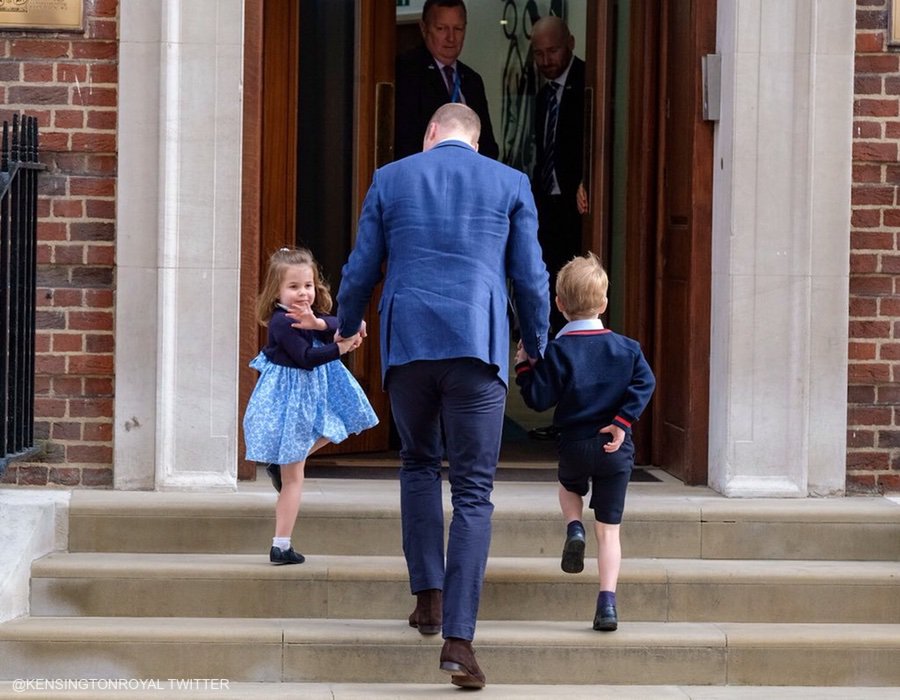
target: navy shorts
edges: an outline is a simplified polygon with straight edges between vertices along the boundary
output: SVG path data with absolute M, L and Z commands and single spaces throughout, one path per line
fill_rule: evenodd
M 591 490 L 590 506 L 597 521 L 607 524 L 620 524 L 622 519 L 626 490 L 634 464 L 634 448 L 630 433 L 626 435 L 622 444 L 616 452 L 608 453 L 603 450 L 603 445 L 611 441 L 613 436 L 604 433 L 582 440 L 561 440 L 559 446 L 558 480 L 566 490 L 584 496 Z

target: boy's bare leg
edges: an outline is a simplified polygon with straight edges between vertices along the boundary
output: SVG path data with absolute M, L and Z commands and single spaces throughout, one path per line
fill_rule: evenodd
M 620 525 L 614 525 L 595 522 L 595 532 L 598 544 L 598 564 L 600 584 L 600 590 L 605 591 L 615 592 L 621 564 Z
M 583 512 L 583 497 L 576 493 L 569 491 L 559 484 L 559 502 L 566 525 L 574 520 L 581 521 Z

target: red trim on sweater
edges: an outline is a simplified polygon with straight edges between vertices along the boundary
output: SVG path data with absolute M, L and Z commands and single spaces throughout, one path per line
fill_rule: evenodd
M 559 337 L 563 337 L 571 335 L 576 335 L 580 336 L 589 335 L 596 335 L 608 333 L 612 331 L 609 329 L 597 329 L 593 330 L 581 330 L 568 332 Z
M 631 421 L 628 420 L 622 417 L 617 415 L 614 420 L 618 421 L 623 424 L 630 428 L 632 425 Z

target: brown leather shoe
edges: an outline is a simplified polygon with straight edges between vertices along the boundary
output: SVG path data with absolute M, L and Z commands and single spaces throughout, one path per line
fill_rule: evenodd
M 422 635 L 432 635 L 440 632 L 442 623 L 442 591 L 438 589 L 428 589 L 417 593 L 417 606 L 409 617 L 409 626 L 417 628 Z
M 445 672 L 451 674 L 451 683 L 460 687 L 474 689 L 480 689 L 484 687 L 486 681 L 485 676 L 478 665 L 470 641 L 458 638 L 448 637 L 445 641 L 440 658 L 440 669 Z

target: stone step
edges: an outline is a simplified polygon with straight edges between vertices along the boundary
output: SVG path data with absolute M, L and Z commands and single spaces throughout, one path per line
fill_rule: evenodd
M 867 560 L 894 561 L 900 560 L 900 505 L 884 498 L 786 499 L 724 499 L 708 489 L 637 483 L 630 485 L 622 531 L 623 548 L 628 556 L 711 559 Z M 69 551 L 220 553 L 253 554 L 267 548 L 273 532 L 275 493 L 261 486 L 234 493 L 191 493 L 74 491 L 70 503 Z M 400 551 L 399 487 L 394 481 L 308 480 L 295 536 L 305 554 L 394 555 Z M 562 529 L 554 484 L 498 481 L 494 490 L 492 556 L 557 556 Z M 449 510 L 449 494 L 445 492 L 445 505 Z
M 36 561 L 32 568 L 31 614 L 35 616 L 258 617 L 352 618 L 403 619 L 414 606 L 403 557 L 313 555 L 301 566 L 271 566 L 266 555 L 57 553 Z M 624 560 L 617 594 L 621 617 L 631 621 L 900 623 L 900 562 L 630 559 Z M 490 558 L 479 620 L 590 620 L 598 591 L 596 560 L 589 559 L 582 574 L 572 575 L 561 572 L 557 558 Z
M 23 679 L 18 682 L 0 682 L 0 700 L 19 700 L 23 697 L 39 697 L 43 700 L 95 699 L 118 697 L 140 700 L 180 697 L 239 698 L 243 700 L 286 698 L 309 700 L 394 700 L 431 698 L 460 700 L 460 690 L 446 683 L 319 683 L 233 682 L 226 679 L 114 679 L 115 685 L 111 685 L 109 679 L 82 680 L 72 679 Z M 490 683 L 478 695 L 479 700 L 548 700 L 562 697 L 568 700 L 760 700 L 849 700 L 882 700 L 896 696 L 896 688 L 878 687 L 724 686 L 719 687 L 660 685 L 516 685 Z M 70 690 L 46 690 L 54 686 L 74 688 Z
M 42 700 L 125 697 L 131 700 L 145 700 L 188 695 L 192 697 L 239 698 L 243 700 L 286 698 L 309 700 L 394 700 L 431 698 L 460 700 L 460 690 L 446 683 L 319 683 L 233 682 L 227 679 L 115 679 L 116 686 L 111 686 L 109 679 L 86 680 L 66 679 L 23 679 L 18 682 L 0 682 L 0 700 L 19 700 L 23 697 L 35 697 L 38 691 Z M 489 683 L 478 695 L 479 700 L 548 700 L 562 697 L 568 700 L 760 700 L 849 700 L 882 700 L 896 696 L 897 688 L 877 687 L 721 686 L 631 685 L 516 685 Z M 48 690 L 55 685 L 59 687 L 71 687 L 71 690 Z
M 421 636 L 400 620 L 381 620 L 157 618 L 52 618 L 23 618 L 0 625 L 0 681 L 29 678 L 216 678 L 239 682 L 397 683 L 443 683 L 447 678 L 437 669 L 441 639 Z M 634 622 L 623 624 L 616 633 L 596 633 L 586 625 L 568 622 L 486 621 L 479 622 L 476 645 L 479 662 L 492 684 L 629 684 L 638 679 L 648 685 L 737 685 L 900 686 L 900 625 Z

